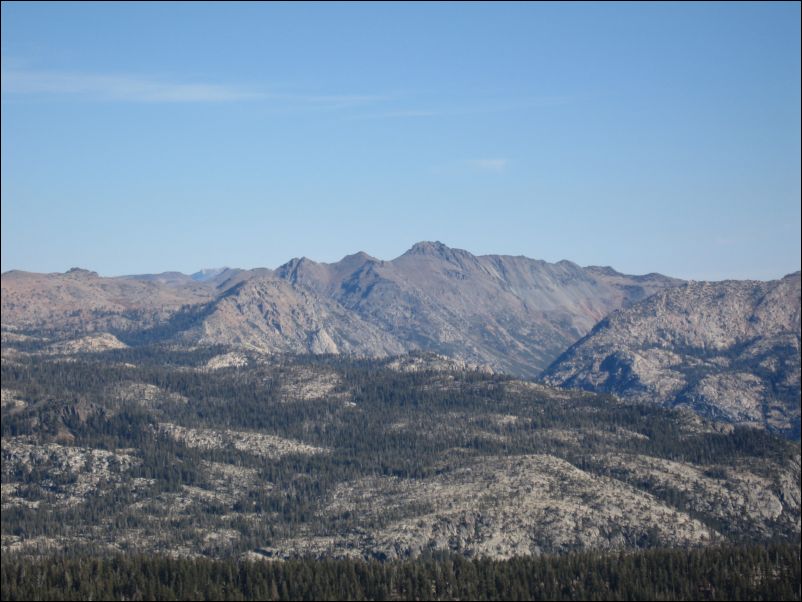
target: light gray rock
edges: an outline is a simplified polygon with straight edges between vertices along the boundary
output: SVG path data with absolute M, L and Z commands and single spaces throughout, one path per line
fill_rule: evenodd
M 600 322 L 590 334 L 571 347 L 544 372 L 543 380 L 549 384 L 613 393 L 621 397 L 670 405 L 685 404 L 705 414 L 735 422 L 755 423 L 791 433 L 799 433 L 800 401 L 800 272 L 768 282 L 748 281 L 694 282 L 662 291 L 628 308 L 615 312 Z

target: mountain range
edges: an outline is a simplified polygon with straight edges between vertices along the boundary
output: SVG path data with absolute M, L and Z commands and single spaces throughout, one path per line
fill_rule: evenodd
M 70 349 L 161 343 L 184 346 L 217 345 L 243 348 L 262 353 L 341 354 L 360 357 L 383 357 L 415 351 L 432 352 L 491 370 L 529 378 L 544 377 L 549 384 L 587 389 L 669 405 L 686 404 L 697 410 L 737 422 L 751 422 L 798 434 L 800 383 L 800 319 L 799 272 L 773 282 L 730 281 L 718 283 L 688 282 L 658 274 L 624 275 L 609 267 L 581 267 L 569 261 L 550 263 L 521 256 L 477 255 L 436 242 L 420 242 L 392 261 L 384 261 L 360 252 L 333 263 L 318 263 L 302 256 L 273 269 L 210 268 L 191 275 L 173 272 L 106 278 L 77 267 L 63 274 L 38 274 L 11 270 L 2 275 L 2 321 L 4 341 L 29 339 L 31 345 L 70 345 Z
M 264 352 L 343 353 L 364 356 L 383 356 L 417 350 L 431 351 L 519 375 L 536 376 L 566 348 L 588 332 L 605 315 L 682 281 L 655 274 L 629 277 L 610 268 L 582 267 L 565 260 L 554 264 L 522 257 L 494 255 L 479 256 L 435 242 L 420 242 L 393 261 L 382 261 L 360 252 L 335 263 L 318 263 L 306 258 L 294 259 L 277 268 L 204 270 L 190 276 L 176 272 L 105 278 L 87 270 L 73 269 L 64 274 L 37 274 L 15 271 L 3 274 L 2 322 L 5 329 L 45 329 L 68 336 L 108 331 L 127 343 L 147 338 L 191 343 L 240 345 Z

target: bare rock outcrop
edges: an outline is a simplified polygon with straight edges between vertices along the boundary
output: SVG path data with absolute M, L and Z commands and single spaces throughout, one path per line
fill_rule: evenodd
M 752 423 L 791 433 L 799 433 L 800 413 L 800 272 L 768 282 L 748 281 L 693 282 L 663 291 L 629 308 L 615 312 L 600 322 L 590 334 L 571 347 L 544 372 L 543 380 L 549 384 L 613 393 L 625 398 L 671 405 L 687 405 L 702 413 L 734 422 Z

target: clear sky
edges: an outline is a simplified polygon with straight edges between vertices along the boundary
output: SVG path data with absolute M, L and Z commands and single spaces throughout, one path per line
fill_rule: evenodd
M 68 3 L 2 2 L 2 270 L 63 271 L 75 265 L 112 275 L 223 266 L 274 267 L 297 255 L 328 262 L 359 250 L 387 260 L 421 240 L 435 240 L 479 254 L 499 253 L 614 267 L 628 273 L 658 272 L 693 279 L 775 278 L 800 268 L 800 3 L 455 4 Z

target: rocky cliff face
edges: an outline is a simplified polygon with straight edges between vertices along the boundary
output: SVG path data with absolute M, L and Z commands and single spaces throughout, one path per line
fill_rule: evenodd
M 237 284 L 217 300 L 208 316 L 181 335 L 184 340 L 205 344 L 222 344 L 240 346 L 267 353 L 356 354 L 370 356 L 383 356 L 404 351 L 404 345 L 391 334 L 383 331 L 332 301 L 318 296 L 305 287 L 296 286 L 286 280 L 270 278 L 257 278 Z
M 700 412 L 732 421 L 756 423 L 798 435 L 800 420 L 800 272 L 776 281 L 766 282 L 746 281 L 694 282 L 663 291 L 629 308 L 615 312 L 598 324 L 590 334 L 571 347 L 544 372 L 544 380 L 550 384 L 614 393 L 625 398 L 671 405 L 687 404 Z

